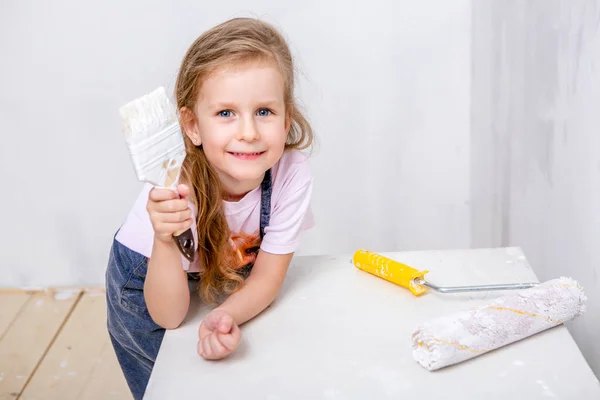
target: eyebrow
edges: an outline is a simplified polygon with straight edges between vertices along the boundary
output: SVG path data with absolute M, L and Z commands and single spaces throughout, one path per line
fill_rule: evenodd
M 220 110 L 236 108 L 235 103 L 227 101 L 225 102 L 218 102 L 207 105 L 210 110 Z M 260 109 L 260 107 L 274 107 L 282 104 L 280 100 L 274 99 L 266 99 L 268 100 L 257 101 L 256 103 Z

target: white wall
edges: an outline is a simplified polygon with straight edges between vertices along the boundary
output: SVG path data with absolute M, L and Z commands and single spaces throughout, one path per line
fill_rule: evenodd
M 286 2 L 264 0 L 216 2 L 178 1 L 174 2 L 110 1 L 90 3 L 63 0 L 49 2 L 31 0 L 3 3 L 0 15 L 0 127 L 5 142 L 0 147 L 0 167 L 5 183 L 0 199 L 3 221 L 0 237 L 0 287 L 71 285 L 101 285 L 110 241 L 140 188 L 133 173 L 119 126 L 118 107 L 161 84 L 172 90 L 179 62 L 188 45 L 201 31 L 231 16 L 258 15 L 284 28 L 303 73 L 298 91 L 317 130 L 320 145 L 313 159 L 317 179 L 313 205 L 319 224 L 307 237 L 300 254 L 349 253 L 362 246 L 379 251 L 521 245 L 540 279 L 569 274 L 582 282 L 589 295 L 589 312 L 569 327 L 597 375 L 600 370 L 600 348 L 591 338 L 600 328 L 599 262 L 600 252 L 594 241 L 600 234 L 600 112 L 600 46 L 598 2 L 593 0 L 504 2 L 487 0 L 471 1 L 370 1 L 352 6 L 343 1 L 304 1 L 291 8 Z
M 600 234 L 600 3 L 594 0 L 501 2 L 487 0 L 474 3 L 473 100 L 472 160 L 473 174 L 473 239 L 476 246 L 518 245 L 522 247 L 539 278 L 545 280 L 560 276 L 572 276 L 584 286 L 589 299 L 587 313 L 568 326 L 595 373 L 600 377 L 600 345 L 594 336 L 600 329 L 600 248 L 598 241 Z
M 344 1 L 303 1 L 294 4 L 272 0 L 211 2 L 189 1 L 113 1 L 93 2 L 30 0 L 4 3 L 0 16 L 0 118 L 4 142 L 0 149 L 0 166 L 5 183 L 0 200 L 4 226 L 0 233 L 0 286 L 103 285 L 104 270 L 112 235 L 123 220 L 140 186 L 135 179 L 119 126 L 118 107 L 162 84 L 172 89 L 180 59 L 193 39 L 207 28 L 232 16 L 258 15 L 284 28 L 304 74 L 299 91 L 320 139 L 314 163 L 317 179 L 313 203 L 319 226 L 309 234 L 300 254 L 349 253 L 362 246 L 378 251 L 413 249 L 469 247 L 469 227 L 470 23 L 470 1 L 397 1 L 375 0 L 351 5 Z

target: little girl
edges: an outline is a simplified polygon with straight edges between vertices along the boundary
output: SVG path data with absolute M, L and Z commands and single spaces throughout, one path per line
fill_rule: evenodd
M 298 246 L 300 233 L 314 225 L 310 205 L 313 178 L 306 157 L 299 151 L 310 147 L 313 137 L 312 129 L 297 107 L 294 98 L 294 78 L 292 57 L 284 39 L 272 26 L 254 19 L 233 19 L 217 26 L 200 36 L 190 47 L 182 62 L 176 84 L 176 99 L 187 152 L 178 189 L 181 199 L 171 191 L 146 185 L 116 235 L 111 250 L 106 276 L 109 332 L 117 357 L 132 393 L 136 399 L 142 398 L 165 330 L 177 328 L 186 316 L 190 302 L 189 280 L 197 280 L 200 296 L 204 301 L 217 304 L 200 325 L 197 352 L 204 359 L 221 359 L 234 351 L 240 342 L 240 326 L 260 313 L 276 298 L 294 252 Z M 181 255 L 171 235 L 192 226 L 197 245 L 195 261 L 191 263 Z

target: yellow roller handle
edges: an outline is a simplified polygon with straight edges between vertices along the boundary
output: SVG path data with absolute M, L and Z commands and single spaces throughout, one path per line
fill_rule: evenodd
M 423 271 L 419 271 L 406 265 L 391 259 L 369 251 L 364 249 L 358 249 L 353 256 L 353 264 L 359 269 L 401 286 L 409 289 L 415 295 L 419 295 L 426 292 L 429 289 L 416 283 L 415 279 L 424 277 L 428 270 Z

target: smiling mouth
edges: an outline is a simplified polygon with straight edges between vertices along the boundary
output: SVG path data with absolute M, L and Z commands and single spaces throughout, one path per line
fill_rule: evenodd
M 245 157 L 243 156 L 258 156 L 264 153 L 264 151 L 260 152 L 227 152 L 235 156 Z
M 261 157 L 265 152 L 265 151 L 261 152 L 228 152 L 228 155 L 229 154 L 236 158 L 240 160 L 255 160 Z

